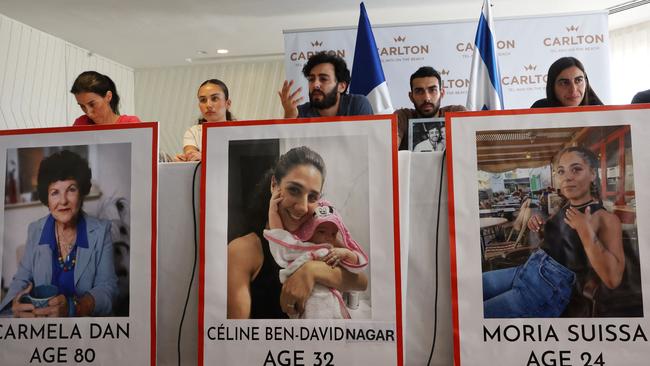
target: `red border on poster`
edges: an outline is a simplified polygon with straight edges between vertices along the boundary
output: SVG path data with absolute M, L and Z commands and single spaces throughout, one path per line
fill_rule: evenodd
M 453 151 L 452 142 L 453 118 L 458 117 L 508 116 L 515 115 L 555 114 L 562 113 L 576 113 L 600 111 L 632 110 L 643 109 L 648 109 L 649 104 L 636 104 L 634 105 L 598 106 L 564 107 L 502 110 L 483 111 L 449 112 L 445 114 L 445 124 L 447 136 L 447 147 L 448 189 L 449 235 L 450 241 L 450 259 L 451 281 L 452 309 L 453 334 L 454 354 L 454 364 L 460 366 L 460 338 L 459 323 L 457 268 L 455 207 L 454 202 L 455 200 L 453 172 Z
M 19 129 L 5 130 L 0 130 L 0 136 L 44 134 L 66 133 L 96 131 L 111 130 L 144 129 L 149 128 L 152 132 L 152 157 L 151 216 L 151 285 L 150 294 L 151 298 L 150 309 L 150 314 L 151 332 L 150 337 L 151 341 L 150 348 L 150 366 L 156 365 L 156 318 L 157 252 L 157 194 L 158 172 L 158 122 L 141 122 L 139 123 L 118 124 L 104 125 L 74 126 Z
M 397 350 L 397 365 L 403 365 L 402 303 L 401 302 L 400 241 L 399 216 L 399 202 L 397 138 L 397 117 L 393 114 L 386 115 L 350 116 L 344 116 L 313 118 L 283 119 L 260 120 L 225 122 L 205 123 L 202 132 L 202 151 L 201 200 L 200 204 L 201 210 L 200 257 L 199 280 L 198 327 L 199 331 L 198 338 L 198 366 L 204 366 L 204 352 L 205 292 L 205 229 L 205 212 L 206 186 L 205 181 L 207 161 L 207 128 L 222 127 L 267 125 L 292 125 L 316 123 L 348 122 L 353 124 L 354 121 L 391 120 L 391 133 L 393 198 L 394 248 L 396 316 Z

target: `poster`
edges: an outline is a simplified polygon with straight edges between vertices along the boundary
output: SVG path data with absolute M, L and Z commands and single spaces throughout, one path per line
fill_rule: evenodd
M 398 202 L 396 140 L 396 122 L 391 115 L 284 121 L 264 121 L 204 124 L 201 260 L 199 279 L 199 364 L 278 365 L 285 364 L 324 365 L 370 363 L 402 364 L 402 348 L 399 257 Z M 299 252 L 297 256 L 287 258 L 285 250 Z M 329 226 L 329 236 L 318 237 Z M 306 278 L 315 278 L 310 289 Z
M 0 220 L 2 290 L 0 296 L 0 340 L 3 365 L 50 364 L 155 364 L 156 234 L 157 126 L 153 122 L 127 126 L 75 127 L 0 131 L 0 162 L 4 175 L 0 187 L 5 194 Z
M 444 151 L 446 146 L 446 135 L 444 123 L 444 118 L 417 118 L 415 119 L 409 119 L 409 145 L 409 150 L 415 152 L 423 152 Z
M 500 18 L 495 19 L 496 44 L 499 61 L 505 109 L 527 108 L 537 100 L 545 97 L 546 76 L 549 66 L 560 57 L 571 56 L 578 58 L 585 66 L 591 86 L 606 105 L 610 99 L 608 16 L 606 11 L 580 13 Z M 373 31 L 394 108 L 413 107 L 408 97 L 410 76 L 421 66 L 432 66 L 441 73 L 443 87 L 446 92 L 441 105 L 466 105 L 477 24 L 477 18 L 468 20 L 406 24 L 373 25 Z M 301 86 L 307 101 L 307 81 L 301 71 L 310 55 L 323 51 L 343 57 L 351 71 L 355 52 L 356 27 L 285 30 L 285 71 L 288 80 L 294 79 L 297 87 Z M 480 9 L 477 2 L 476 13 L 467 16 L 480 16 Z M 369 15 L 372 20 L 372 9 L 368 7 Z
M 517 365 L 646 365 L 648 356 L 648 268 L 648 230 L 641 224 L 648 217 L 650 198 L 643 185 L 650 178 L 643 165 L 650 152 L 644 143 L 649 137 L 646 126 L 648 108 L 623 106 L 487 112 L 470 115 L 454 114 L 447 117 L 451 255 L 455 360 L 458 365 L 488 364 Z

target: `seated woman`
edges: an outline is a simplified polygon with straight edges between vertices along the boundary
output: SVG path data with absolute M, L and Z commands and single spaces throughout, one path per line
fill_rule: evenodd
M 307 147 L 292 148 L 280 157 L 275 167 L 268 171 L 257 186 L 254 203 L 258 204 L 249 217 L 250 232 L 231 241 L 228 245 L 228 274 L 227 317 L 231 319 L 236 318 L 254 318 L 263 319 L 295 317 L 304 313 L 305 305 L 316 283 L 342 291 L 362 291 L 366 289 L 368 280 L 364 273 L 352 273 L 338 266 L 332 267 L 325 262 L 316 260 L 305 263 L 281 284 L 279 277 L 280 268 L 271 254 L 268 241 L 263 237 L 263 230 L 268 227 L 269 202 L 273 191 L 278 191 L 282 198 L 278 203 L 278 213 L 285 230 L 295 233 L 312 217 L 319 201 L 325 177 L 325 163 L 320 155 Z
M 557 107 L 570 107 L 590 105 L 604 105 L 601 101 L 591 87 L 583 64 L 577 59 L 573 57 L 562 57 L 554 62 L 549 68 L 547 76 L 546 93 L 547 97 L 534 102 L 531 108 Z
M 78 76 L 74 82 L 70 92 L 75 95 L 77 102 L 84 114 L 74 121 L 74 126 L 91 125 L 114 124 L 141 122 L 137 116 L 120 115 L 119 110 L 119 104 L 120 98 L 117 92 L 115 84 L 108 76 L 99 73 L 95 71 L 85 71 Z
M 581 307 L 583 286 L 594 274 L 609 290 L 620 286 L 625 268 L 621 224 L 617 216 L 605 210 L 600 199 L 598 174 L 599 162 L 595 154 L 584 147 L 569 147 L 559 153 L 556 173 L 559 187 L 568 201 L 559 211 L 545 222 L 537 214 L 528 221 L 528 228 L 536 233 L 544 226 L 544 241 L 523 265 L 483 273 L 484 317 L 489 318 L 507 318 L 575 316 L 569 311 Z
M 198 91 L 197 96 L 202 117 L 198 120 L 198 124 L 192 126 L 186 130 L 183 139 L 183 153 L 176 156 L 179 161 L 197 161 L 201 160 L 202 133 L 202 123 L 207 122 L 216 122 L 233 121 L 234 119 L 230 111 L 231 102 L 228 89 L 224 82 L 217 79 L 209 79 L 202 83 Z
M 29 225 L 26 249 L 11 283 L 7 294 L 0 305 L 0 310 L 4 310 L 10 303 L 14 317 L 45 317 L 106 316 L 112 314 L 112 305 L 118 291 L 113 259 L 113 246 L 110 232 L 111 228 L 110 222 L 90 217 L 81 210 L 84 198 L 89 193 L 91 185 L 91 171 L 86 160 L 75 153 L 64 150 L 53 154 L 42 161 L 39 168 L 37 183 L 38 196 L 42 203 L 48 207 L 50 214 Z M 29 293 L 34 286 L 53 285 L 58 287 L 58 295 L 50 299 L 46 307 L 36 308 L 33 304 L 21 302 L 21 297 Z

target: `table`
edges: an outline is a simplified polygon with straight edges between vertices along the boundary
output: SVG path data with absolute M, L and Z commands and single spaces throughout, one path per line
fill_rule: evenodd
M 439 187 L 441 168 L 443 164 L 442 151 L 423 154 L 399 151 L 400 231 L 401 239 L 404 353 L 405 365 L 425 365 L 431 350 L 434 325 L 436 329 L 436 343 L 431 366 L 447 366 L 453 364 L 453 340 L 450 279 L 450 251 L 448 225 L 447 177 Z M 157 362 L 158 366 L 177 365 L 177 341 L 180 321 L 192 271 L 194 251 L 193 245 L 192 196 L 192 174 L 197 163 L 164 163 L 159 165 L 159 181 L 158 269 L 157 346 Z M 198 365 L 198 272 L 197 268 L 183 325 L 181 343 L 181 365 Z M 436 232 L 438 193 L 441 188 L 442 192 L 440 203 L 440 233 Z M 433 310 L 437 298 L 437 314 Z M 436 249 L 436 236 L 439 244 Z M 194 190 L 199 188 L 198 181 Z

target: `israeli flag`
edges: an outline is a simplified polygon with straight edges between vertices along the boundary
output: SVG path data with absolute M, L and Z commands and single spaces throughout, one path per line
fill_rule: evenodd
M 363 1 L 360 5 L 360 14 L 358 26 L 351 78 L 350 93 L 355 94 L 361 94 L 367 96 L 375 114 L 388 114 L 393 113 L 394 109 L 390 97 L 375 40 Z
M 498 63 L 496 45 L 494 33 L 494 24 L 491 13 L 491 7 L 490 0 L 484 0 L 481 16 L 478 25 L 475 41 L 467 103 L 466 108 L 471 111 L 484 110 L 500 110 L 504 108 L 500 73 Z

